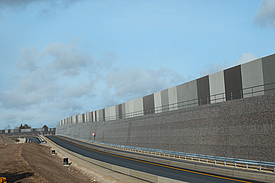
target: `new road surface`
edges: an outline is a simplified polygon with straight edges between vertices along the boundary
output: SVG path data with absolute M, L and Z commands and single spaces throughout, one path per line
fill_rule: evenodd
M 240 183 L 240 182 L 245 183 L 254 183 L 256 182 L 221 176 L 190 170 L 175 167 L 136 159 L 108 153 L 98 151 L 93 149 L 94 145 L 86 143 L 85 146 L 81 145 L 83 142 L 75 140 L 73 143 L 68 141 L 65 137 L 51 136 L 46 136 L 51 140 L 62 147 L 79 154 L 84 156 L 115 165 L 124 167 L 160 176 L 178 180 L 183 181 L 190 183 L 231 183 L 235 182 Z

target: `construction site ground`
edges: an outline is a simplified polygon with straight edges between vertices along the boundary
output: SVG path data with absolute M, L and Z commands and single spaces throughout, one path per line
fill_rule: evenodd
M 0 134 L 0 177 L 6 177 L 8 183 L 14 182 L 15 183 L 34 183 L 38 182 L 43 183 L 66 183 L 85 182 L 114 183 L 118 182 L 123 183 L 123 182 L 140 183 L 144 182 L 144 181 L 118 173 L 111 171 L 73 157 L 60 150 L 51 142 L 41 145 L 33 143 L 15 143 L 16 138 L 12 140 Z M 63 158 L 68 156 L 70 164 L 69 166 L 63 166 Z M 52 149 L 57 151 L 57 155 L 52 155 Z

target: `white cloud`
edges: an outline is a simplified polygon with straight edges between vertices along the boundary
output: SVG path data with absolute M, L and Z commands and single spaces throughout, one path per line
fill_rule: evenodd
M 255 23 L 263 27 L 275 26 L 275 1 L 273 0 L 263 0 L 259 6 L 258 10 L 254 18 L 254 23 Z
M 242 53 L 239 59 L 232 63 L 231 61 L 231 63 L 227 60 L 226 60 L 223 62 L 219 62 L 216 64 L 213 63 L 211 64 L 206 65 L 206 68 L 200 72 L 200 76 L 203 76 L 215 73 L 223 70 L 229 67 L 230 67 L 242 64 L 247 62 L 252 61 L 259 58 L 259 57 L 252 53 Z
M 0 91 L 0 107 L 7 109 L 13 109 L 26 110 L 44 103 L 51 102 L 56 102 L 64 97 L 66 98 L 70 97 L 72 100 L 87 95 L 91 96 L 90 93 L 93 87 L 93 82 L 89 81 L 92 79 L 87 76 L 83 80 L 88 80 L 88 84 L 83 81 L 79 83 L 80 78 L 79 74 L 85 75 L 91 74 L 87 71 L 92 70 L 93 64 L 92 56 L 86 51 L 75 43 L 71 43 L 66 45 L 62 43 L 54 43 L 48 45 L 39 52 L 36 47 L 23 47 L 20 52 L 19 60 L 16 64 L 19 70 L 23 70 L 13 79 L 16 88 L 4 91 Z M 77 82 L 72 82 L 73 79 Z
M 245 53 L 241 54 L 240 58 L 235 62 L 234 61 L 233 66 L 245 63 L 259 58 L 259 57 L 252 53 Z
M 91 92 L 94 88 L 93 83 L 87 83 L 81 82 L 76 86 L 71 86 L 67 88 L 64 92 L 63 96 L 67 98 L 79 98 L 83 96 L 88 96 L 93 97 L 91 96 L 92 92 Z
M 38 68 L 37 65 L 39 61 L 37 57 L 37 48 L 33 46 L 29 48 L 25 47 L 22 47 L 19 54 L 20 59 L 16 64 L 16 66 L 20 69 L 30 71 L 34 71 Z
M 219 71 L 223 70 L 228 67 L 230 66 L 230 62 L 227 60 L 223 61 L 225 62 L 218 62 L 217 64 L 211 63 L 213 64 L 209 64 L 204 67 L 206 67 L 204 71 L 203 69 L 200 73 L 200 76 L 203 76 L 215 73 Z
M 91 65 L 92 63 L 93 65 L 93 59 L 91 55 L 83 49 L 78 47 L 79 46 L 75 43 L 71 43 L 67 45 L 65 45 L 62 43 L 52 43 L 54 44 L 50 44 L 39 53 L 39 59 L 41 60 L 45 59 L 51 62 L 51 65 L 49 69 L 53 69 L 57 71 L 62 71 L 64 76 L 65 75 L 77 75 L 79 74 L 81 69 Z
M 122 72 L 120 69 L 115 69 L 107 75 L 107 79 L 106 82 L 107 86 L 107 90 L 112 91 L 111 98 L 115 99 L 118 103 L 127 101 L 135 99 L 153 93 L 163 90 L 167 88 L 178 84 L 184 81 L 181 75 L 174 70 L 167 68 L 161 68 L 157 70 L 148 70 L 144 71 L 138 67 L 134 67 Z
M 1 0 L 0 3 L 0 9 L 3 8 L 19 9 L 23 9 L 33 4 L 40 4 L 44 9 L 44 11 L 50 11 L 57 8 L 67 8 L 73 4 L 79 1 L 83 1 L 81 0 L 53 0 L 55 1 L 47 0 Z
M 32 120 L 36 118 L 32 115 L 28 114 L 23 114 L 7 113 L 9 114 L 5 114 L 1 117 L 1 121 L 5 122 L 7 124 L 16 124 L 14 125 L 21 123 L 25 124 L 26 123 L 31 120 Z

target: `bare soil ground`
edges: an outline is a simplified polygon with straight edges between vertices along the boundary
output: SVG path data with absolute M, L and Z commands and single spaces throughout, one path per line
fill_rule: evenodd
M 46 144 L 40 145 L 33 143 L 23 143 L 17 144 L 12 140 L 0 134 L 0 177 L 6 177 L 8 183 L 37 183 L 35 182 L 44 183 L 76 183 L 86 182 L 107 183 L 124 183 L 128 182 L 133 183 L 144 183 L 145 181 L 114 172 L 92 164 L 79 159 L 59 150 L 53 143 L 49 142 Z M 73 163 L 69 166 L 63 166 L 63 157 L 69 157 L 69 162 Z M 52 148 L 58 151 L 57 155 L 52 155 L 51 152 Z
M 38 182 L 43 183 L 57 183 L 62 182 L 66 183 L 85 182 L 94 182 L 92 178 L 80 172 L 76 169 L 72 167 L 67 167 L 62 165 L 62 160 L 60 157 L 51 155 L 51 151 L 47 146 L 43 146 L 33 143 L 14 144 L 13 141 L 2 136 L 0 136 L 0 177 L 6 177 L 9 183 L 15 182 L 16 183 L 34 183 Z

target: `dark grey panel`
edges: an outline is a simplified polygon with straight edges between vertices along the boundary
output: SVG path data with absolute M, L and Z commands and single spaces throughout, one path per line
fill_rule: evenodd
M 125 118 L 126 115 L 125 104 L 124 102 L 122 105 L 122 118 Z
M 169 102 L 168 93 L 168 89 L 161 91 L 161 100 L 162 108 L 162 112 L 169 111 Z
M 121 104 L 117 105 L 116 105 L 115 109 L 116 107 L 116 119 L 121 119 L 122 117 Z M 120 106 L 120 107 L 119 108 L 119 106 Z
M 86 122 L 85 119 L 85 114 L 82 114 L 82 122 L 85 123 Z
M 143 97 L 143 105 L 144 115 L 149 114 L 153 114 L 155 113 L 154 108 L 155 110 L 154 105 L 154 94 L 153 94 Z
M 230 100 L 242 98 L 242 81 L 241 70 L 241 66 L 240 65 L 224 70 L 225 87 L 226 95 L 226 100 Z
M 198 100 L 198 104 L 201 105 L 210 103 L 210 97 L 209 80 L 209 76 L 207 76 L 197 79 L 197 86 Z
M 264 89 L 265 90 L 265 94 L 270 94 L 275 92 L 274 87 L 275 89 L 275 83 L 274 85 L 275 79 L 275 54 L 271 55 L 263 58 L 262 59 L 263 77 L 265 86 Z M 274 84 L 269 84 L 272 83 Z
M 95 122 L 97 122 L 97 111 L 93 111 L 95 112 Z
M 105 121 L 105 109 L 102 109 L 103 117 L 103 121 Z

